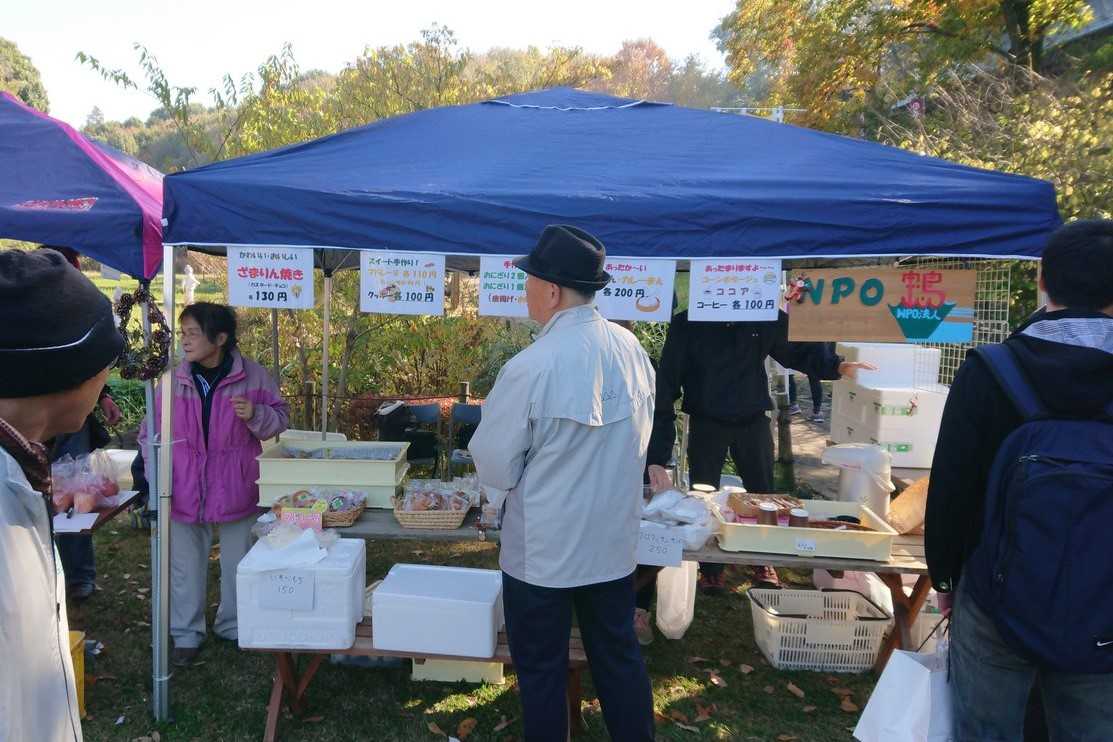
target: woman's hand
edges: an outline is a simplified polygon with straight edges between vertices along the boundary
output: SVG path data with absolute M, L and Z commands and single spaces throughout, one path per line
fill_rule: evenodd
M 121 421 L 123 416 L 122 412 L 110 395 L 106 394 L 101 399 L 99 403 L 101 409 L 104 414 L 106 424 L 110 427 L 114 427 Z
M 245 422 L 251 420 L 254 414 L 254 404 L 246 398 L 241 396 L 233 397 L 231 401 L 237 417 Z
M 879 367 L 867 362 L 842 362 L 839 366 L 838 370 L 841 377 L 853 380 L 857 379 L 858 371 L 863 370 L 876 371 Z

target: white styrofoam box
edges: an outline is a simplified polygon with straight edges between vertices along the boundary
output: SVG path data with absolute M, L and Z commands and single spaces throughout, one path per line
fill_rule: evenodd
M 835 382 L 832 386 L 832 416 L 842 418 L 849 421 L 864 422 L 867 403 L 862 387 L 853 381 L 844 379 Z
M 878 367 L 878 371 L 858 370 L 857 382 L 866 387 L 909 387 L 938 384 L 939 380 L 941 353 L 940 349 L 914 344 L 882 343 L 838 343 L 835 351 L 847 361 L 868 362 Z
M 931 466 L 940 424 L 948 393 L 948 387 L 936 384 L 919 388 L 870 388 L 848 381 L 841 381 L 837 384 L 831 422 L 831 439 L 836 443 L 858 442 L 879 444 L 891 454 L 893 467 L 926 468 Z
M 502 580 L 500 571 L 425 565 L 396 564 L 372 595 L 373 644 L 375 649 L 474 658 L 490 658 L 495 652 L 498 632 L 502 623 Z
M 308 442 L 321 441 L 322 437 L 319 431 L 292 429 L 286 430 L 280 434 L 279 439 L 282 442 L 297 441 L 304 441 Z M 347 441 L 346 434 L 335 432 L 327 432 L 324 440 L 327 442 L 342 441 Z
M 363 539 L 340 538 L 323 560 L 311 566 L 279 570 L 260 570 L 254 566 L 262 549 L 269 548 L 262 542 L 257 542 L 239 564 L 236 574 L 239 645 L 245 648 L 280 649 L 349 649 L 355 642 L 355 626 L 363 619 L 363 599 L 366 586 L 366 548 Z

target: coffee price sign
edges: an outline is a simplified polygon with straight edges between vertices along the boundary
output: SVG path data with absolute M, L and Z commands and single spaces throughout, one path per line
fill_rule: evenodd
M 689 311 L 689 320 L 709 322 L 774 321 L 778 319 L 781 300 L 781 260 L 756 261 L 741 259 L 691 260 Z
M 426 315 L 444 315 L 445 256 L 441 255 L 407 252 L 373 251 L 363 251 L 361 256 L 360 307 L 363 312 L 387 314 Z
M 297 309 L 311 309 L 314 305 L 314 293 L 313 250 L 308 248 L 227 247 L 227 252 L 229 303 L 235 306 L 258 308 Z
M 608 319 L 638 321 L 667 322 L 671 319 L 675 272 L 675 260 L 608 258 L 604 268 L 611 276 L 611 283 L 596 293 L 596 304 L 601 314 Z

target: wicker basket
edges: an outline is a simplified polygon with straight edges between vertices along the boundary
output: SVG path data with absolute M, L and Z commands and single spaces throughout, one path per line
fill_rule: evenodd
M 442 530 L 452 530 L 461 528 L 469 510 L 455 511 L 428 511 L 406 512 L 401 509 L 401 499 L 396 499 L 393 512 L 398 523 L 404 528 Z
M 366 508 L 365 504 L 351 510 L 335 512 L 333 511 L 327 511 L 322 514 L 322 528 L 343 528 L 352 526 L 360 517 Z M 281 519 L 282 506 L 277 504 L 272 507 L 272 511 L 277 519 Z

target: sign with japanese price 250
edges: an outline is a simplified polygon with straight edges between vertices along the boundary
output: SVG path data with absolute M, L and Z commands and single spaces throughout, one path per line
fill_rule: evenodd
M 639 539 L 636 558 L 638 564 L 667 567 L 675 567 L 681 564 L 684 545 L 684 541 L 682 537 L 672 534 L 669 528 L 653 528 L 641 527 L 639 534 Z
M 371 313 L 417 315 L 444 315 L 445 256 L 425 253 L 369 250 L 361 254 L 360 310 Z
M 647 260 L 616 258 L 607 259 L 604 267 L 612 279 L 609 285 L 596 293 L 596 304 L 601 314 L 608 319 L 637 321 L 668 322 L 672 315 L 672 302 L 675 272 L 675 261 L 652 259 Z
M 229 303 L 235 306 L 259 308 L 310 309 L 314 307 L 314 283 L 313 252 L 311 248 L 244 247 L 229 246 L 227 250 L 228 284 Z
M 762 260 L 739 259 L 691 260 L 689 318 L 693 321 L 718 322 L 745 321 L 774 321 L 778 319 L 782 296 L 781 287 L 781 260 Z

